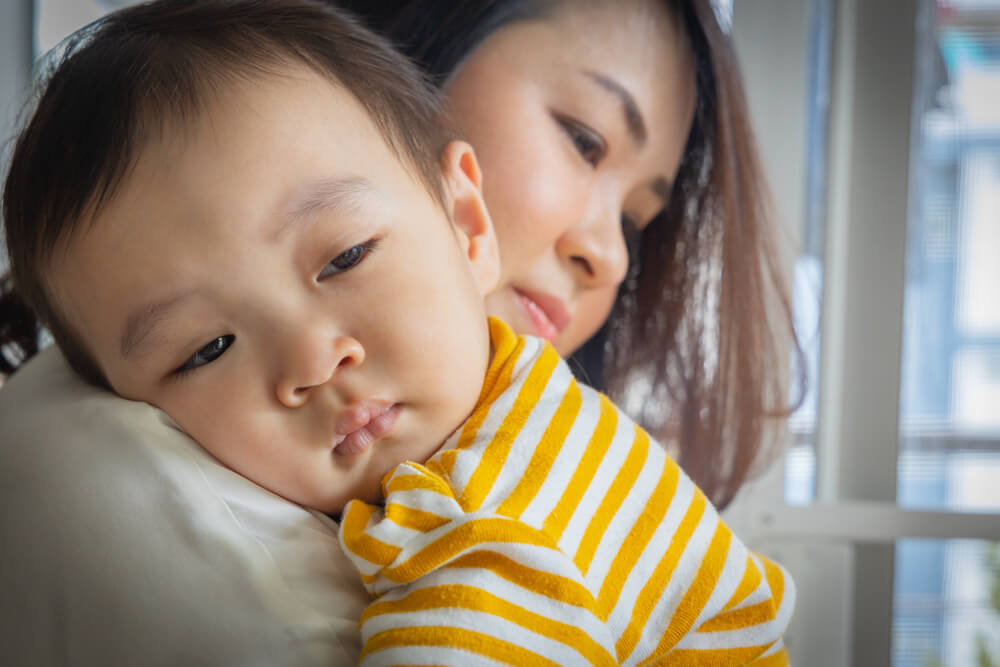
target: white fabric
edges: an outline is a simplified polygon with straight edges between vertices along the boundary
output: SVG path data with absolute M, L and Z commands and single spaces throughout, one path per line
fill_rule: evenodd
M 335 523 L 276 496 L 218 464 L 156 409 L 90 387 L 75 377 L 60 353 L 50 347 L 10 379 L 0 394 L 0 665 L 354 665 L 361 646 L 356 622 L 369 599 L 338 544 Z

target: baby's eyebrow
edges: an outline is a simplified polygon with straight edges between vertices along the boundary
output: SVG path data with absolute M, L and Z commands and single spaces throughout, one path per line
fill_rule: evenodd
M 141 306 L 132 312 L 128 318 L 121 338 L 120 347 L 121 355 L 126 358 L 134 355 L 148 340 L 150 335 L 167 316 L 169 311 L 175 309 L 181 302 L 190 297 L 194 290 L 185 290 L 162 300 Z
M 375 190 L 372 183 L 363 177 L 346 177 L 335 179 L 325 179 L 312 182 L 304 186 L 296 193 L 274 232 L 271 241 L 277 241 L 291 228 L 297 224 L 312 217 L 321 210 L 335 209 L 344 212 L 356 209 L 364 198 Z

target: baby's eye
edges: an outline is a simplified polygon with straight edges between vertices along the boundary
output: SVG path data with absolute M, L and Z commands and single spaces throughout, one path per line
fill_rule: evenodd
M 336 257 L 325 266 L 318 276 L 318 281 L 330 276 L 347 271 L 360 263 L 373 250 L 377 243 L 377 239 L 371 239 L 363 243 L 353 246 Z
M 606 153 L 606 146 L 601 137 L 595 132 L 575 121 L 564 117 L 559 117 L 558 120 L 561 127 L 573 143 L 575 148 L 582 158 L 592 166 L 596 167 Z
M 235 339 L 235 335 L 227 335 L 218 337 L 200 349 L 175 371 L 178 374 L 187 372 L 212 362 L 218 358 L 228 349 Z

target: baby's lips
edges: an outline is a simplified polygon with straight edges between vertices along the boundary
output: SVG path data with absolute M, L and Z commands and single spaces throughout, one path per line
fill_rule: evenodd
M 367 450 L 378 439 L 389 432 L 394 426 L 400 410 L 398 404 L 388 404 L 382 401 L 366 401 L 349 407 L 338 421 L 340 425 L 339 430 L 354 427 L 350 432 L 338 434 L 335 440 L 334 453 L 347 456 L 358 454 Z
M 337 415 L 334 425 L 335 434 L 339 443 L 349 434 L 354 432 L 368 424 L 374 418 L 391 407 L 391 403 L 377 399 L 364 399 L 352 403 L 346 407 Z

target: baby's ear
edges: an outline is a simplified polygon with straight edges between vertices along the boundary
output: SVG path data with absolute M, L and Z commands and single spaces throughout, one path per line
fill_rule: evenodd
M 500 263 L 498 246 L 492 222 L 482 195 L 479 165 L 472 147 L 464 141 L 450 141 L 442 152 L 441 163 L 445 192 L 447 211 L 451 218 L 461 246 L 469 262 L 480 291 L 484 296 L 495 288 L 500 276 Z

